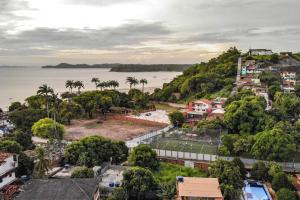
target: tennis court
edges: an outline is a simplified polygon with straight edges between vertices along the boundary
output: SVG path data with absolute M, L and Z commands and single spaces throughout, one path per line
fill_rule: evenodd
M 168 138 L 160 138 L 150 143 L 150 144 L 152 148 L 157 149 L 169 150 L 173 151 L 188 152 L 194 153 L 211 154 L 217 154 L 218 150 L 218 148 L 216 145 L 197 141 L 181 140 L 174 139 Z

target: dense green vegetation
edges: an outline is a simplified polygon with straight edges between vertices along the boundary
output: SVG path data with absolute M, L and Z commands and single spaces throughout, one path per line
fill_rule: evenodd
M 151 170 L 157 170 L 159 165 L 159 160 L 158 160 L 156 152 L 154 150 L 153 151 L 149 145 L 142 144 L 134 148 L 130 155 L 128 159 L 128 162 L 134 166 L 137 166 L 150 169 Z
M 72 178 L 93 178 L 94 176 L 94 172 L 92 168 L 82 167 L 78 167 L 72 172 L 71 177 Z
M 176 178 L 176 176 L 193 177 L 206 177 L 207 175 L 206 173 L 196 168 L 192 168 L 186 167 L 179 165 L 164 162 L 160 162 L 159 168 L 160 169 L 153 173 L 159 183 L 166 183 L 171 182 L 175 184 Z
M 207 97 L 211 96 L 215 93 L 221 92 L 225 94 L 229 94 L 233 86 L 237 69 L 237 63 L 238 57 L 242 54 L 235 48 L 231 48 L 227 51 L 216 58 L 211 59 L 208 63 L 197 64 L 193 66 L 186 69 L 183 74 L 177 77 L 169 83 L 165 84 L 162 89 L 157 89 L 152 96 L 153 100 L 168 101 L 175 101 L 176 97 L 171 94 L 173 93 L 180 93 L 181 97 L 180 100 L 183 101 L 190 99 L 196 98 Z
M 48 118 L 43 118 L 45 119 L 41 119 L 33 124 L 32 129 L 33 136 L 34 135 L 42 138 L 53 139 L 62 139 L 65 131 L 64 127 L 62 124 L 58 123 L 53 120 Z
M 143 64 L 117 64 L 119 63 L 113 64 L 96 64 L 92 65 L 84 64 L 74 64 L 76 65 L 65 63 L 60 63 L 60 64 L 53 66 L 42 66 L 42 68 L 111 68 L 110 72 L 111 71 L 116 72 L 142 72 L 163 71 L 182 71 L 190 66 L 189 64 L 147 64 L 149 65 Z
M 128 155 L 128 149 L 123 141 L 114 141 L 98 136 L 91 136 L 82 139 L 78 141 L 73 142 L 66 147 L 65 152 L 65 158 L 66 162 L 71 164 L 83 166 L 92 167 L 97 165 L 101 165 L 104 162 L 110 161 L 111 157 L 113 163 L 118 163 L 122 162 L 126 160 Z

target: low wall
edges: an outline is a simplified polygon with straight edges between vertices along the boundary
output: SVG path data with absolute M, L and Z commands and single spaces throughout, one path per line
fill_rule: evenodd
M 131 122 L 145 125 L 150 126 L 154 126 L 165 127 L 169 125 L 165 123 L 163 123 L 152 121 L 141 119 L 134 118 L 124 115 L 116 115 L 118 116 L 113 116 L 113 119 L 118 120 Z

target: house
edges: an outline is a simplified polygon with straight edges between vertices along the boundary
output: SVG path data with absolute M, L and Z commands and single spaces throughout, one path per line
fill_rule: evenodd
M 15 171 L 18 166 L 18 158 L 16 154 L 1 152 L 0 153 L 0 189 L 2 189 L 6 186 L 14 182 L 16 179 Z
M 224 199 L 221 192 L 219 183 L 217 178 L 209 178 L 187 177 L 183 177 L 179 176 L 178 178 L 177 176 L 177 196 L 176 200 L 222 200 Z
M 203 113 L 207 113 L 211 112 L 212 107 L 213 103 L 213 101 L 212 100 L 204 99 L 199 99 L 201 100 L 197 100 L 189 103 L 188 107 L 188 111 L 191 112 Z
M 53 178 L 49 179 L 32 179 L 23 185 L 20 192 L 15 199 L 20 200 L 50 200 L 54 199 L 73 200 L 89 200 L 94 199 L 95 192 L 97 187 L 98 180 L 93 178 L 79 178 L 75 179 L 67 178 Z
M 282 84 L 282 88 L 284 91 L 285 92 L 292 92 L 295 90 L 294 86 L 295 88 L 297 76 L 296 71 L 290 71 L 286 70 L 281 72 Z
M 271 55 L 273 54 L 272 50 L 264 49 L 250 49 L 249 52 L 249 56 L 260 56 Z

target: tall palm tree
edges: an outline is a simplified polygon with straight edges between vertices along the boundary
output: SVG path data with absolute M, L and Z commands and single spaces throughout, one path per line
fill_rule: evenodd
M 96 77 L 92 78 L 91 82 L 95 84 L 96 89 L 97 91 L 97 86 L 100 81 L 99 78 L 94 78 Z
M 46 84 L 44 84 L 38 88 L 37 94 L 45 98 L 46 103 L 47 115 L 49 119 L 49 95 L 53 93 L 53 89 Z
M 74 81 L 72 80 L 67 80 L 65 84 L 65 87 L 68 88 L 69 88 L 70 92 L 71 94 L 72 92 L 72 90 L 74 86 Z
M 144 85 L 147 84 L 148 84 L 148 83 L 147 79 L 144 78 L 140 80 L 140 84 L 142 84 L 142 92 L 144 92 Z
M 42 147 L 39 147 L 35 150 L 37 158 L 37 162 L 35 163 L 34 170 L 35 173 L 34 174 L 39 178 L 44 178 L 47 172 L 49 171 L 50 161 L 46 158 L 45 151 Z
M 119 82 L 115 80 L 110 81 L 111 83 L 111 85 L 114 89 L 115 91 L 116 87 L 119 87 Z
M 78 93 L 80 93 L 80 89 L 84 88 L 84 85 L 82 81 L 75 81 L 74 83 L 74 87 L 78 89 Z
M 129 83 L 130 87 L 131 90 L 133 84 L 133 86 L 134 86 L 138 84 L 139 83 L 137 79 L 134 77 L 127 77 L 126 79 L 126 83 Z

